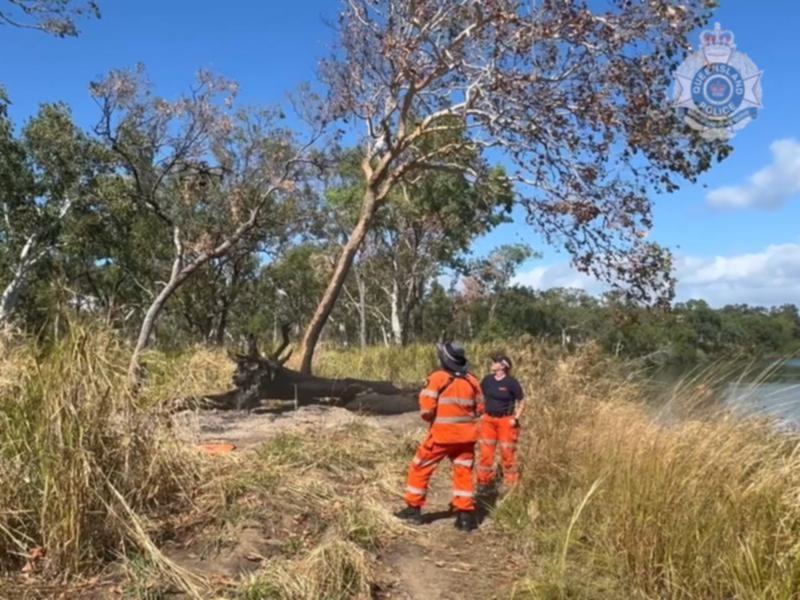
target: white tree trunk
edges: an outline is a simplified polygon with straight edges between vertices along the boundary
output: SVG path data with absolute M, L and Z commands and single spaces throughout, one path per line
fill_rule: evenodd
M 384 345 L 386 347 L 390 347 L 390 338 L 388 332 L 386 328 L 382 323 L 380 327 Z
M 357 307 L 359 318 L 359 339 L 361 349 L 366 348 L 367 344 L 367 317 L 366 294 L 366 285 L 356 268 L 355 274 L 358 291 L 358 300 Z
M 391 320 L 392 340 L 395 345 L 402 345 L 403 341 L 403 326 L 401 318 L 400 299 L 400 293 L 399 286 L 396 279 L 392 283 L 392 288 L 390 297 L 391 309 Z
M 17 309 L 21 294 L 28 282 L 28 277 L 31 271 L 38 261 L 44 256 L 43 252 L 34 252 L 36 244 L 36 237 L 35 234 L 28 237 L 19 255 L 16 267 L 11 279 L 4 289 L 0 298 L 0 325 L 5 325 L 9 322 Z
M 141 375 L 140 362 L 141 355 L 151 339 L 156 322 L 166 302 L 195 269 L 189 271 L 181 269 L 182 259 L 182 252 L 174 260 L 170 279 L 155 298 L 149 307 L 143 320 L 130 362 L 128 374 L 132 382 L 137 383 Z
M 129 365 L 128 374 L 132 383 L 137 384 L 141 376 L 140 361 L 141 355 L 154 333 L 155 324 L 167 301 L 194 272 L 213 258 L 224 256 L 245 233 L 254 226 L 255 219 L 253 216 L 247 223 L 239 228 L 233 236 L 218 246 L 213 252 L 202 254 L 184 266 L 184 251 L 181 239 L 181 230 L 177 227 L 173 227 L 173 242 L 175 246 L 175 256 L 169 279 L 166 284 L 153 300 L 145 315 Z

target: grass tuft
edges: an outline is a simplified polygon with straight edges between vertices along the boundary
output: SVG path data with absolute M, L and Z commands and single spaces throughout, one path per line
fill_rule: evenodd
M 73 324 L 65 337 L 48 348 L 29 342 L 7 345 L 0 351 L 0 526 L 0 571 L 15 571 L 26 565 L 44 576 L 67 576 L 98 570 L 109 561 L 132 550 L 154 556 L 148 521 L 141 516 L 154 515 L 166 507 L 179 508 L 186 502 L 184 491 L 197 474 L 195 460 L 173 440 L 162 421 L 152 412 L 141 408 L 126 382 L 127 348 L 110 332 Z
M 315 600 L 323 598 L 327 600 L 353 600 L 370 598 L 372 575 L 372 567 L 365 551 L 353 542 L 339 539 L 332 539 L 321 543 L 299 561 L 288 561 L 284 559 L 273 560 L 256 576 L 251 578 L 243 587 L 242 596 L 243 600 Z

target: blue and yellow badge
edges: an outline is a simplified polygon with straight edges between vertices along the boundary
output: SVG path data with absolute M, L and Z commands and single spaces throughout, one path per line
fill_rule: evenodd
M 693 128 L 701 131 L 703 136 L 709 139 L 728 139 L 737 131 L 755 119 L 761 106 L 762 92 L 760 82 L 762 73 L 747 55 L 737 51 L 732 31 L 724 31 L 718 22 L 713 31 L 704 31 L 700 37 L 700 49 L 688 57 L 677 69 L 674 92 L 674 103 L 683 120 Z

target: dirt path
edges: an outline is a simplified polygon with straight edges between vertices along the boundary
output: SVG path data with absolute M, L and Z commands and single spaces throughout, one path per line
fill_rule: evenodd
M 489 515 L 482 515 L 481 528 L 468 534 L 455 530 L 453 516 L 447 512 L 451 496 L 451 466 L 444 461 L 433 478 L 423 525 L 412 527 L 395 539 L 378 554 L 376 600 L 482 600 L 508 597 L 514 573 L 521 567 Z M 416 413 L 387 417 L 365 417 L 337 408 L 312 406 L 278 414 L 251 414 L 235 412 L 205 412 L 181 416 L 183 428 L 188 443 L 227 442 L 235 444 L 238 450 L 246 451 L 281 433 L 313 428 L 318 429 L 335 428 L 352 421 L 367 421 L 398 436 L 416 431 L 420 426 Z M 230 557 L 240 568 L 248 566 L 245 553 L 238 558 Z M 399 501 L 399 496 L 386 500 L 387 508 L 393 511 L 402 507 L 388 504 Z M 251 546 L 263 551 L 257 540 L 248 540 L 247 549 Z M 184 564 L 191 567 L 202 567 L 198 564 Z
M 378 417 L 362 416 L 342 408 L 319 406 L 306 406 L 294 411 L 279 412 L 251 413 L 240 411 L 201 411 L 196 413 L 188 412 L 178 414 L 175 418 L 182 436 L 190 443 L 224 442 L 233 443 L 240 451 L 256 447 L 273 437 L 282 433 L 288 433 L 309 428 L 321 429 L 332 429 L 351 422 L 367 422 L 397 433 L 412 430 L 418 426 L 418 420 L 415 413 Z
M 466 534 L 455 529 L 453 516 L 446 512 L 450 498 L 450 466 L 443 463 L 433 478 L 424 524 L 413 528 L 414 532 L 400 537 L 380 555 L 380 589 L 375 597 L 388 600 L 478 600 L 509 597 L 511 578 L 510 574 L 518 570 L 519 564 L 489 515 L 481 514 L 482 522 L 478 530 Z

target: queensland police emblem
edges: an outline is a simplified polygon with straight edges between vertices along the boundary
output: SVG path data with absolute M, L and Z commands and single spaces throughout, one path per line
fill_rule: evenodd
M 686 58 L 676 71 L 673 99 L 678 112 L 685 122 L 709 139 L 728 139 L 737 131 L 755 119 L 761 106 L 762 91 L 760 82 L 762 73 L 747 55 L 737 51 L 732 31 L 723 30 L 718 22 L 713 31 L 704 31 L 700 37 L 700 49 Z

